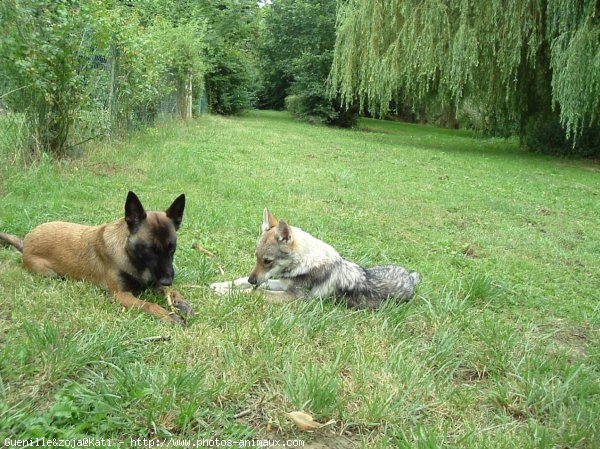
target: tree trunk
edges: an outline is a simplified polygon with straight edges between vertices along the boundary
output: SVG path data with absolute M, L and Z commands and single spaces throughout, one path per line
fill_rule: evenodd
M 182 119 L 186 120 L 192 118 L 192 111 L 193 101 L 192 78 L 191 74 L 189 74 L 178 78 L 177 85 L 177 110 L 178 114 Z

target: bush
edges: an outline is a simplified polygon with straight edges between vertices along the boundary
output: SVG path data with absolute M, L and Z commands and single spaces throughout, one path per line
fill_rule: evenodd
M 462 102 L 456 113 L 457 119 L 460 124 L 460 127 L 474 130 L 484 136 L 491 137 L 508 137 L 513 136 L 519 132 L 518 122 L 511 118 L 508 111 L 499 112 L 490 108 L 488 104 L 471 101 Z
M 279 0 L 275 2 L 266 2 L 264 10 L 264 29 L 260 36 L 259 49 L 262 87 L 259 100 L 259 107 L 278 109 L 285 106 L 297 119 L 313 123 L 332 125 L 342 127 L 351 127 L 356 125 L 358 116 L 358 107 L 347 108 L 341 106 L 340 98 L 331 98 L 327 84 L 333 58 L 333 50 L 335 42 L 336 0 L 328 0 L 317 2 L 310 0 Z
M 0 34 L 0 77 L 3 81 L 1 87 L 12 95 L 3 95 L 9 110 L 15 113 L 25 115 L 31 137 L 30 146 L 33 151 L 49 151 L 58 156 L 62 156 L 67 152 L 69 135 L 74 124 L 76 113 L 84 101 L 84 86 L 83 77 L 86 66 L 83 48 L 87 42 L 83 39 L 94 29 L 93 21 L 96 12 L 90 4 L 82 2 L 72 9 L 64 2 L 55 2 L 48 0 L 8 0 L 0 4 L 0 25 L 3 30 Z
M 251 65 L 237 50 L 223 49 L 212 56 L 211 68 L 206 76 L 206 86 L 210 112 L 226 115 L 235 115 L 253 107 L 256 99 L 256 93 L 257 87 L 256 78 L 252 72 Z
M 286 98 L 286 109 L 292 113 L 298 119 L 312 123 L 317 123 L 345 127 L 351 127 L 356 125 L 358 116 L 358 107 L 345 109 L 337 98 L 330 98 L 326 83 L 327 76 L 331 65 L 332 51 L 326 51 L 322 54 L 317 55 L 309 53 L 305 53 L 295 61 L 294 68 L 295 80 L 291 88 L 292 94 Z
M 285 98 L 285 109 L 289 112 L 294 116 L 296 116 L 300 115 L 301 107 L 301 98 L 297 95 L 290 95 L 286 97 Z
M 567 138 L 566 131 L 560 124 L 558 117 L 554 116 L 532 118 L 528 121 L 523 139 L 523 145 L 529 150 L 552 155 L 574 155 L 587 157 L 600 156 L 600 127 L 597 126 L 584 128 L 579 136 Z
M 346 109 L 338 105 L 336 108 L 331 100 L 318 96 L 311 96 L 304 94 L 298 95 L 290 95 L 285 98 L 285 109 L 291 113 L 296 118 L 302 121 L 314 124 L 324 124 L 346 128 L 356 126 L 358 118 L 358 107 L 353 107 Z
M 48 152 L 58 157 L 67 156 L 82 143 L 117 131 L 124 125 L 149 124 L 157 116 L 162 100 L 173 94 L 182 81 L 200 83 L 205 66 L 201 52 L 204 46 L 205 22 L 174 24 L 157 13 L 140 18 L 140 13 L 147 10 L 117 3 L 90 0 L 57 1 L 53 0 L 3 0 L 0 5 L 0 90 L 1 108 L 14 116 L 23 117 L 28 139 L 22 145 L 33 154 Z

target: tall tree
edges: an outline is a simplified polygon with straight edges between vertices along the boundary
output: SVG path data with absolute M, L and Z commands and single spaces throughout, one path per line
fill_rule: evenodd
M 211 111 L 222 114 L 237 114 L 254 106 L 258 84 L 257 77 L 255 43 L 258 32 L 258 3 L 254 0 L 203 0 L 207 3 L 202 10 L 208 20 L 208 32 L 207 37 L 208 47 L 207 56 L 209 68 L 206 78 L 206 82 L 209 104 Z
M 329 98 L 326 82 L 332 64 L 335 39 L 336 0 L 326 0 L 317 2 L 308 0 L 275 0 L 262 8 L 263 24 L 258 47 L 263 88 L 259 100 L 259 106 L 267 108 L 282 109 L 287 102 L 287 108 L 299 118 L 311 121 L 346 126 L 350 126 L 355 122 L 356 112 L 343 110 L 339 98 Z
M 476 104 L 498 117 L 517 122 L 523 135 L 528 118 L 557 115 L 567 135 L 577 134 L 598 122 L 600 114 L 600 7 L 596 0 L 492 0 L 484 2 L 469 0 L 457 1 L 445 0 L 346 0 L 339 2 L 337 39 L 331 76 L 332 91 L 340 93 L 346 104 L 357 100 L 375 113 L 384 114 L 392 101 L 410 101 L 415 106 L 431 99 L 458 107 L 467 103 Z

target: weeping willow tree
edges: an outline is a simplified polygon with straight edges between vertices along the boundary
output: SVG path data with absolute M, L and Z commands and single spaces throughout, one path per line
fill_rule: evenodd
M 393 104 L 409 101 L 414 107 L 431 100 L 454 109 L 466 104 L 476 104 L 485 108 L 494 116 L 519 124 L 521 134 L 529 118 L 553 115 L 558 118 L 567 136 L 579 134 L 588 127 L 598 124 L 600 108 L 600 7 L 595 0 L 491 0 L 483 2 L 474 0 L 339 0 L 337 36 L 330 79 L 331 92 L 340 94 L 347 105 L 359 100 L 361 106 L 377 114 L 385 114 Z

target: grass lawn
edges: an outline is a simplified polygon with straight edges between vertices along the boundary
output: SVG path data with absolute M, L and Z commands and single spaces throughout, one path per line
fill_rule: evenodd
M 120 218 L 128 189 L 136 192 L 149 210 L 164 209 L 183 191 L 188 199 L 176 257 L 176 286 L 199 313 L 187 328 L 174 328 L 138 311 L 124 311 L 99 287 L 76 281 L 43 278 L 23 270 L 19 254 L 11 248 L 0 248 L 0 437 L 112 438 L 130 444 L 130 438 L 301 439 L 307 447 L 502 448 L 600 448 L 600 167 L 589 162 L 550 158 L 522 152 L 514 141 L 477 139 L 467 132 L 364 119 L 362 131 L 329 129 L 294 122 L 285 112 L 253 112 L 241 118 L 205 116 L 186 124 L 167 124 L 134 136 L 127 142 L 96 147 L 77 160 L 54 163 L 44 160 L 24 168 L 1 154 L 0 229 L 22 236 L 39 223 L 55 220 L 99 224 Z M 415 299 L 406 304 L 388 304 L 377 312 L 349 310 L 328 300 L 268 306 L 260 296 L 235 294 L 221 298 L 212 294 L 207 284 L 249 274 L 264 207 L 331 244 L 347 258 L 366 265 L 396 263 L 422 272 L 424 280 Z M 285 413 L 304 410 L 320 421 L 336 422 L 312 434 L 298 430 Z M 219 255 L 214 259 L 192 248 L 196 242 Z M 146 342 L 149 336 L 170 336 L 170 341 Z

